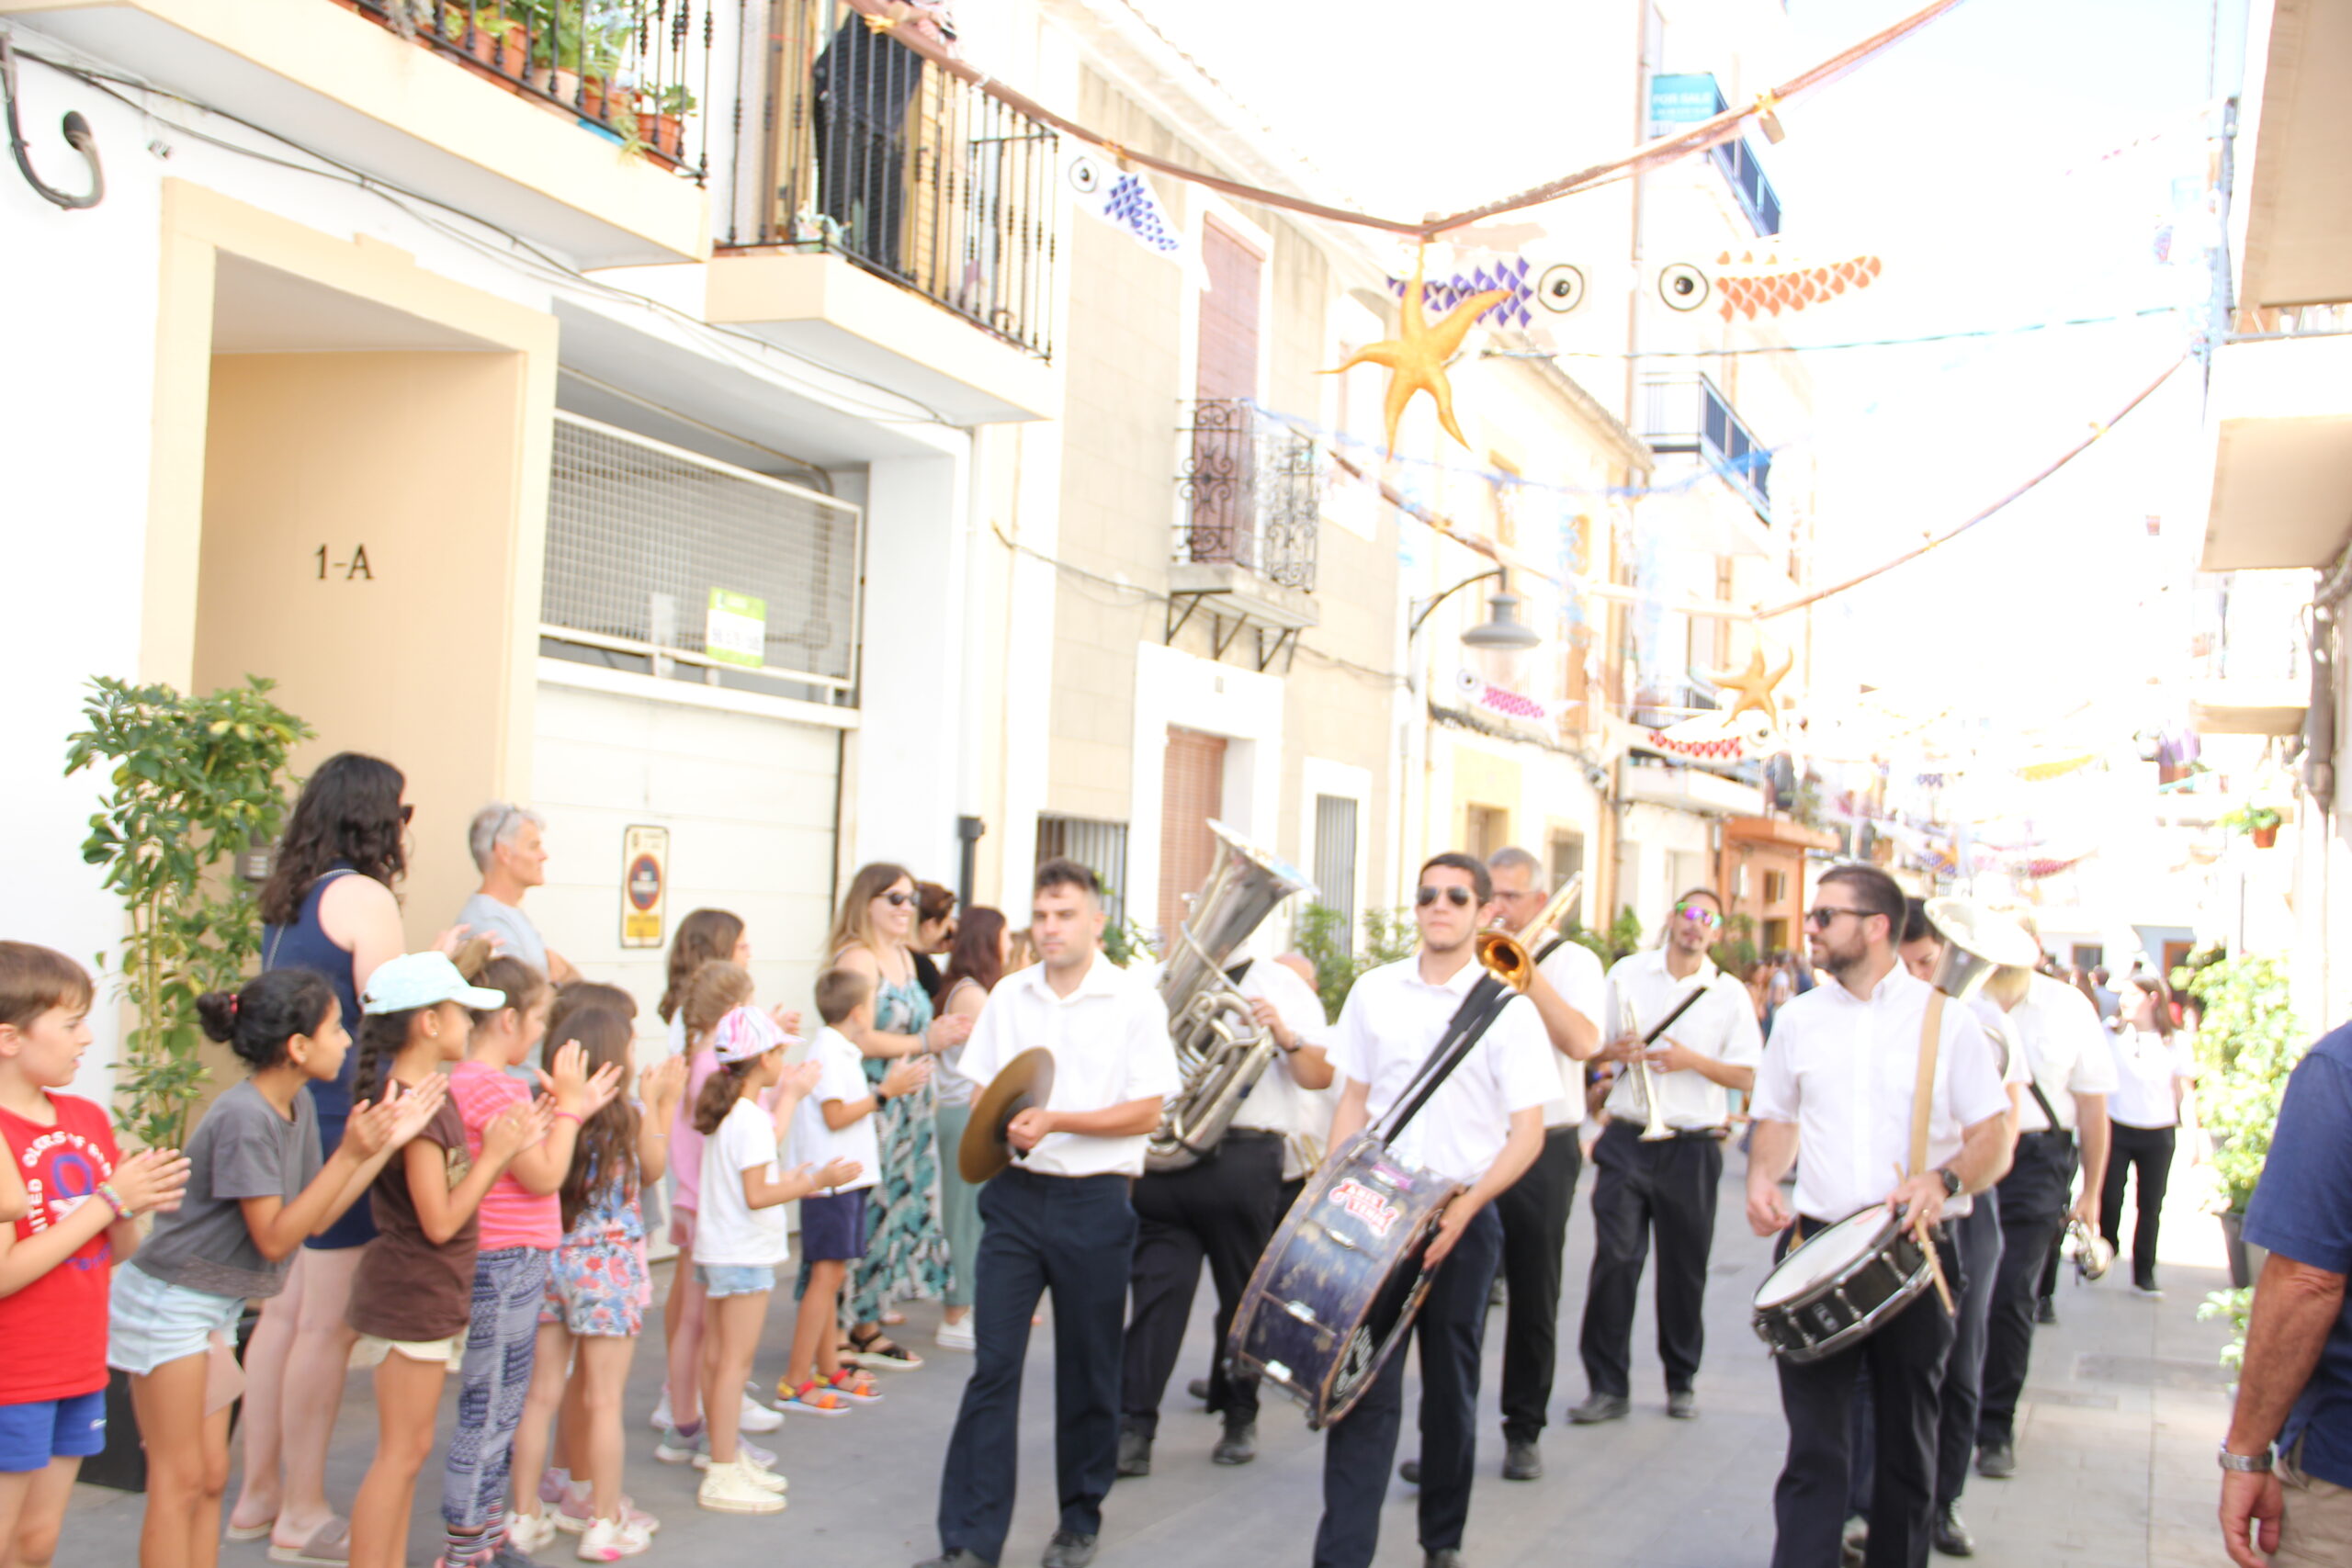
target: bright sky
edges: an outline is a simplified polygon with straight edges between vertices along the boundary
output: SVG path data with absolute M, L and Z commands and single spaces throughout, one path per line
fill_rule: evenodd
M 2202 289 L 2202 271 L 2158 266 L 2153 250 L 2181 177 L 2201 186 L 2208 150 L 2192 108 L 2235 85 L 2244 0 L 1971 0 L 1929 28 L 1784 112 L 1788 141 L 1760 152 L 1788 212 L 1787 243 L 1813 254 L 1882 254 L 1889 267 L 1878 288 L 1804 319 L 1790 336 L 1815 344 L 1986 328 L 2168 307 Z M 1841 602 L 1852 677 L 1881 686 L 1951 683 L 1970 709 L 2051 716 L 2091 695 L 2143 694 L 2152 658 L 2179 651 L 2151 630 L 2162 584 L 2184 585 L 2203 526 L 2199 379 L 2193 367 L 2064 475 L 1962 542 Z M 1501 11 L 1434 6 L 1426 0 L 1362 0 L 1342 9 L 1250 0 L 1132 0 L 1347 193 L 1386 212 L 1451 209 L 1530 185 L 1624 149 L 1561 143 L 1555 130 L 1563 52 L 1577 49 L 1575 17 L 1620 18 L 1628 1 L 1571 0 Z M 1817 389 L 1814 431 L 1761 433 L 1770 442 L 1806 441 L 1817 457 L 1818 578 L 1835 578 L 1951 525 L 2013 487 L 2109 415 L 2182 351 L 2188 322 L 2168 313 L 2119 325 L 1805 356 Z M 1789 38 L 1771 63 L 1792 71 L 1908 14 L 1916 0 L 1791 0 Z M 1687 0 L 1676 12 L 1772 6 L 1776 0 Z M 2098 162 L 2109 150 L 2170 127 L 2174 134 L 2134 154 Z M 1674 65 L 1695 65 L 1694 28 L 1674 41 Z

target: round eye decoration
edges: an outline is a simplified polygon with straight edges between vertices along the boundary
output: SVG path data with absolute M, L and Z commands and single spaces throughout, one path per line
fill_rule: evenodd
M 1712 292 L 1712 286 L 1706 273 L 1691 264 L 1679 263 L 1663 267 L 1658 276 L 1658 294 L 1668 308 L 1681 312 L 1696 310 L 1705 304 Z
M 1538 276 L 1533 296 L 1542 308 L 1551 312 L 1563 314 L 1574 311 L 1584 302 L 1587 288 L 1585 276 L 1579 268 L 1570 264 L 1562 263 L 1547 267 Z
M 1069 166 L 1069 178 L 1074 189 L 1081 196 L 1091 196 L 1099 190 L 1104 181 L 1100 163 L 1094 157 L 1082 155 L 1074 159 Z
M 1485 693 L 1486 683 L 1476 672 L 1466 667 L 1457 668 L 1454 682 L 1457 694 L 1465 699 L 1476 700 Z

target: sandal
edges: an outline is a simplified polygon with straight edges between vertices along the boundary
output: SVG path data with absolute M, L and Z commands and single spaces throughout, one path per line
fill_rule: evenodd
M 921 1357 L 886 1337 L 878 1327 L 872 1327 L 863 1338 L 853 1330 L 851 1337 L 851 1350 L 842 1358 L 848 1362 L 872 1370 L 899 1371 L 915 1370 L 924 1364 Z
M 243 1526 L 229 1523 L 224 1524 L 224 1539 L 230 1542 L 247 1543 L 266 1540 L 273 1534 L 277 1521 L 274 1514 L 270 1518 L 257 1525 Z
M 347 1518 L 334 1517 L 323 1523 L 300 1546 L 290 1547 L 272 1542 L 267 1554 L 272 1562 L 303 1565 L 307 1568 L 348 1568 L 350 1551 L 350 1526 Z
M 788 1413 L 828 1417 L 848 1415 L 850 1403 L 825 1384 L 811 1380 L 780 1397 L 777 1406 Z
M 884 1397 L 871 1373 L 861 1369 L 854 1369 L 844 1366 L 823 1384 L 840 1397 L 854 1404 L 870 1404 L 880 1402 Z

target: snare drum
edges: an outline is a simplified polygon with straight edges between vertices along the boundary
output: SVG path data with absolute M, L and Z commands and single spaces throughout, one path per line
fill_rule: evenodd
M 1768 1276 L 1754 1299 L 1752 1326 L 1772 1353 L 1795 1363 L 1809 1362 L 1843 1350 L 1877 1330 L 1933 1283 L 1929 1256 L 1908 1226 L 1883 1206 L 1874 1206 L 1818 1232 L 1788 1253 Z

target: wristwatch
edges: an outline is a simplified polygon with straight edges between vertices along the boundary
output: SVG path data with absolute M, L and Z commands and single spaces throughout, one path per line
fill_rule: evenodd
M 1966 1183 L 1951 1168 L 1939 1168 L 1938 1173 L 1942 1184 L 1947 1198 L 1960 1196 Z
M 2218 1459 L 2221 1469 L 2226 1472 L 2267 1473 L 2273 1469 L 2273 1453 L 2267 1446 L 2259 1454 L 2245 1455 L 2229 1450 L 2225 1440 L 2219 1448 Z

